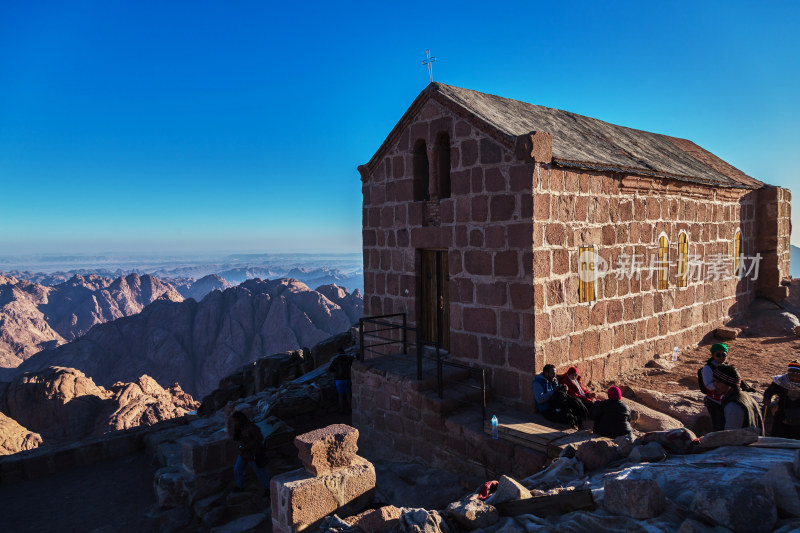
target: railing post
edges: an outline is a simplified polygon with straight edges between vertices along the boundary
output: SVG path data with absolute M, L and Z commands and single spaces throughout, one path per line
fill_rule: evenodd
M 362 361 L 364 360 L 364 320 L 362 317 L 359 321 L 359 360 Z
M 440 399 L 444 398 L 443 397 L 443 371 L 442 364 L 440 356 L 440 345 L 437 341 L 436 348 L 437 374 L 437 378 L 438 394 Z
M 483 398 L 482 403 L 482 421 L 486 421 L 486 372 L 483 368 L 481 371 L 482 389 L 482 394 Z
M 408 350 L 407 337 L 407 315 L 403 312 L 402 320 L 402 324 L 403 328 L 402 332 L 403 346 L 403 354 L 407 354 Z
M 417 365 L 417 380 L 420 381 L 422 380 L 422 352 L 425 346 L 423 342 L 422 343 L 418 338 L 417 343 L 416 357 Z

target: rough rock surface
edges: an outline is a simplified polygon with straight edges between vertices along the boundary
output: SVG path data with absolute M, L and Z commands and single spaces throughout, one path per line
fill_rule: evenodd
M 635 480 L 623 479 L 609 479 L 604 482 L 604 497 L 603 506 L 605 510 L 613 514 L 620 514 L 639 519 L 648 519 L 659 515 L 666 509 L 666 498 L 658 483 L 653 480 L 639 479 Z
M 684 426 L 681 422 L 671 416 L 648 407 L 623 397 L 623 402 L 631 409 L 632 425 L 635 429 L 644 432 L 661 431 L 679 428 Z
M 699 391 L 693 391 L 689 390 L 678 393 L 669 394 L 641 388 L 632 389 L 627 387 L 626 396 L 630 395 L 635 401 L 657 411 L 667 414 L 676 419 L 685 427 L 698 434 L 702 434 L 711 429 L 710 418 L 703 403 L 704 395 Z
M 691 505 L 691 509 L 702 517 L 718 525 L 726 527 L 738 533 L 766 533 L 772 531 L 777 519 L 777 508 L 772 488 L 752 479 L 742 476 L 723 486 L 704 488 L 697 491 Z
M 31 431 L 22 426 L 12 419 L 0 412 L 0 455 L 7 455 L 16 453 L 20 451 L 32 449 L 38 447 L 42 442 L 42 437 L 37 433 Z
M 491 497 L 486 502 L 496 506 L 507 502 L 530 498 L 532 495 L 530 491 L 522 485 L 510 477 L 503 475 L 499 479 L 497 488 Z
M 461 525 L 470 530 L 489 527 L 495 524 L 499 519 L 499 512 L 495 507 L 484 502 L 477 498 L 476 494 L 456 502 L 451 503 L 445 510 L 445 514 L 451 517 Z
M 657 442 L 651 442 L 644 445 L 635 445 L 628 456 L 629 459 L 636 462 L 657 462 L 666 458 L 667 454 L 664 448 Z
M 355 526 L 366 532 L 377 533 L 382 533 L 390 530 L 398 523 L 403 510 L 390 504 L 379 508 L 366 511 L 352 517 L 345 518 L 345 522 L 353 526 Z
M 41 434 L 45 440 L 73 440 L 89 435 L 93 432 L 97 418 L 111 397 L 111 393 L 98 386 L 81 372 L 72 368 L 52 367 L 38 373 L 18 376 L 8 386 L 0 402 L 0 409 L 20 424 Z
M 590 471 L 602 468 L 609 464 L 612 461 L 618 458 L 616 447 L 613 442 L 607 439 L 592 439 L 581 444 L 578 448 L 576 452 L 575 458 L 582 462 L 586 470 Z
M 407 509 L 402 514 L 396 529 L 400 533 L 447 533 L 449 529 L 446 523 L 438 512 L 434 510 L 430 511 L 425 509 Z
M 620 456 L 627 457 L 633 449 L 634 445 L 633 443 L 634 441 L 631 435 L 624 435 L 614 439 L 613 442 L 617 447 L 617 451 Z
M 178 302 L 183 299 L 173 287 L 150 275 L 131 274 L 114 280 L 93 275 L 84 277 L 76 275 L 64 282 L 49 287 L 10 277 L 0 276 L 0 353 L 0 367 L 14 368 L 39 351 L 70 341 L 86 333 L 95 325 L 139 313 L 145 307 L 160 297 Z
M 293 442 L 298 450 L 299 458 L 308 472 L 315 476 L 319 476 L 327 473 L 334 469 L 343 467 L 350 466 L 356 456 L 358 448 L 357 443 L 359 433 L 357 429 L 344 424 L 335 424 L 296 436 Z
M 174 302 L 161 299 L 147 306 L 141 313 L 96 326 L 84 336 L 63 346 L 35 354 L 13 372 L 37 371 L 50 366 L 66 366 L 79 369 L 103 386 L 109 386 L 118 380 L 133 381 L 143 374 L 148 374 L 161 383 L 180 383 L 184 390 L 195 397 L 201 397 L 214 390 L 222 377 L 266 354 L 277 353 L 313 345 L 333 335 L 349 329 L 351 324 L 348 314 L 341 306 L 296 280 L 287 279 L 271 281 L 253 279 L 222 292 L 212 291 L 199 303 L 192 300 Z
M 800 517 L 800 487 L 797 486 L 792 474 L 792 464 L 788 462 L 778 463 L 765 473 L 761 480 L 764 484 L 772 488 L 778 510 L 784 514 L 793 517 Z
M 70 368 L 52 367 L 38 373 L 25 374 L 14 379 L 0 396 L 0 409 L 13 420 L 25 427 L 40 434 L 45 443 L 58 443 L 142 425 L 151 425 L 160 421 L 184 415 L 188 411 L 196 408 L 198 404 L 177 385 L 165 390 L 149 376 L 141 376 L 135 383 L 117 383 L 108 390 L 97 385 L 80 371 Z
M 704 436 L 699 446 L 702 449 L 708 449 L 731 445 L 732 446 L 743 446 L 758 441 L 759 434 L 757 430 L 749 428 L 742 428 L 744 429 L 727 430 L 710 433 Z
M 716 339 L 723 340 L 732 340 L 737 338 L 741 332 L 740 328 L 721 327 L 714 329 L 714 335 Z

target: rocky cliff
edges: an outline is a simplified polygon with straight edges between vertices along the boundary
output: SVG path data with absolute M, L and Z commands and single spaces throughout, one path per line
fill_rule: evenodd
M 131 274 L 114 280 L 92 275 L 85 277 L 77 275 L 52 287 L 0 275 L 0 367 L 15 367 L 35 353 L 70 341 L 86 333 L 95 325 L 138 313 L 146 306 L 160 297 L 179 302 L 183 299 L 171 286 L 150 275 Z
M 363 310 L 363 301 L 359 296 L 325 287 L 322 292 L 314 291 L 296 280 L 288 279 L 269 281 L 254 279 L 224 291 L 213 291 L 198 303 L 192 300 L 177 302 L 161 299 L 148 306 L 139 314 L 96 326 L 84 336 L 65 345 L 36 354 L 13 371 L 15 375 L 28 371 L 38 371 L 51 366 L 73 367 L 83 372 L 97 383 L 107 387 L 119 380 L 131 381 L 146 373 L 162 384 L 178 383 L 194 397 L 201 397 L 214 390 L 221 378 L 243 365 L 265 355 L 311 346 L 335 334 L 346 331 Z M 336 303 L 324 295 L 329 293 Z
M 9 383 L 2 383 L 0 394 L 0 455 L 14 453 L 44 444 L 55 444 L 144 425 L 152 425 L 161 421 L 181 416 L 200 406 L 176 384 L 168 389 L 163 388 L 146 374 L 131 383 L 118 382 L 107 389 L 96 384 L 81 372 L 72 368 L 52 367 L 39 372 L 20 375 Z

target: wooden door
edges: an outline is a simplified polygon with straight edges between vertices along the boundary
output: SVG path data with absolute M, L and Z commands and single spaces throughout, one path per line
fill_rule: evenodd
M 449 350 L 449 306 L 448 273 L 447 251 L 421 250 L 420 285 L 421 289 L 420 300 L 420 337 L 424 340 L 440 343 L 443 349 Z

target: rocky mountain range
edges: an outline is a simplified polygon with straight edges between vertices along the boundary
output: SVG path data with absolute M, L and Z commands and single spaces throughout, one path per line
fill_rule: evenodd
M 159 298 L 179 302 L 184 299 L 173 287 L 150 275 L 131 274 L 113 280 L 95 275 L 85 276 L 75 275 L 63 282 L 50 286 L 0 275 L 0 367 L 16 367 L 35 353 L 75 339 L 85 334 L 95 325 L 138 313 L 146 306 Z
M 176 383 L 166 390 L 149 376 L 143 375 L 129 383 L 117 382 L 107 388 L 97 385 L 80 371 L 70 368 L 52 367 L 39 372 L 20 375 L 9 383 L 0 383 L 0 456 L 37 447 L 42 444 L 56 444 L 142 425 L 152 425 L 160 421 L 181 416 L 200 405 Z
M 169 295 L 156 299 L 137 314 L 96 325 L 83 336 L 61 346 L 46 349 L 28 358 L 16 368 L 7 370 L 5 375 L 18 376 L 25 372 L 37 372 L 53 366 L 75 368 L 102 386 L 109 387 L 119 380 L 134 381 L 145 373 L 163 385 L 177 382 L 192 396 L 200 398 L 214 389 L 220 379 L 241 366 L 265 355 L 311 346 L 333 335 L 347 330 L 363 314 L 363 298 L 357 290 L 354 294 L 335 286 L 324 286 L 315 291 L 295 279 L 270 280 L 253 279 L 223 291 L 212 291 L 199 302 L 193 299 L 178 301 Z

